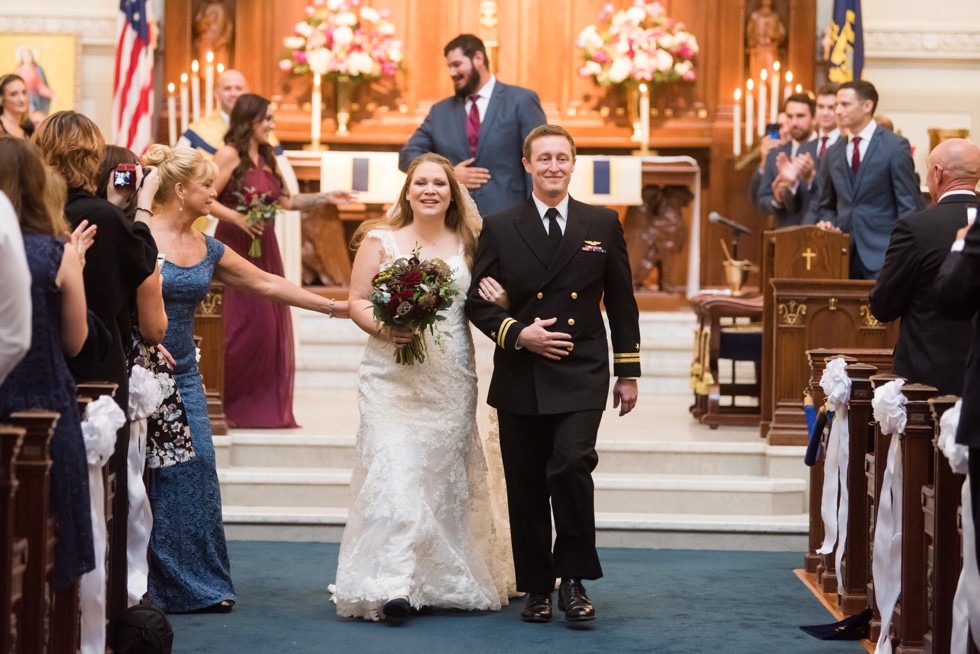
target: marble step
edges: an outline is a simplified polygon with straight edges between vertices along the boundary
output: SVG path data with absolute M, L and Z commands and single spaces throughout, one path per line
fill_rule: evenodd
M 598 473 L 609 473 L 761 476 L 767 474 L 769 448 L 764 443 L 680 442 L 611 441 L 600 439 L 597 445 L 599 460 Z M 233 467 L 286 468 L 298 469 L 351 468 L 356 460 L 354 431 L 348 431 L 349 436 L 327 435 L 245 433 L 236 431 L 231 437 L 229 455 L 218 463 L 223 468 Z
M 762 515 L 683 515 L 667 513 L 596 512 L 597 542 L 600 547 L 633 547 L 712 550 L 802 551 L 806 547 L 808 515 L 804 513 L 774 516 Z M 254 506 L 240 506 L 225 504 L 223 512 L 226 532 L 229 539 L 340 542 L 348 511 L 344 508 Z
M 748 476 L 595 473 L 596 512 L 662 512 L 666 509 L 675 514 L 723 515 L 784 515 L 804 512 L 806 484 L 803 480 Z M 322 468 L 307 470 L 254 467 L 235 467 L 218 471 L 223 502 L 231 506 L 342 507 L 348 504 L 351 473 L 350 468 Z

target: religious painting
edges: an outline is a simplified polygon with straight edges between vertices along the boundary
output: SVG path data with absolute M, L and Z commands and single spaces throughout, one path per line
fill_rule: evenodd
M 222 0 L 197 0 L 194 4 L 192 46 L 194 57 L 203 65 L 209 52 L 213 53 L 215 64 L 223 64 L 225 68 L 233 68 L 235 33 L 235 2 Z
M 74 109 L 80 96 L 77 81 L 80 58 L 80 42 L 76 34 L 28 33 L 0 33 L 0 75 L 14 73 L 23 78 L 29 91 L 31 111 L 45 116 L 57 111 Z

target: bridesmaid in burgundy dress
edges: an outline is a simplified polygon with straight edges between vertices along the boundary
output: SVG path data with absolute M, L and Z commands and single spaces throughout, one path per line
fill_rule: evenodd
M 219 194 L 211 213 L 220 220 L 215 237 L 263 270 L 281 276 L 284 271 L 273 222 L 249 226 L 244 215 L 233 208 L 240 203 L 235 194 L 254 189 L 288 210 L 306 210 L 325 203 L 341 204 L 352 199 L 352 193 L 345 191 L 289 195 L 278 169 L 269 136 L 275 122 L 267 100 L 255 94 L 243 94 L 237 100 L 232 111 L 224 146 L 215 153 L 214 160 L 220 171 L 214 185 Z M 293 389 L 295 366 L 292 326 L 288 307 L 226 287 L 224 298 L 225 352 L 225 384 L 224 407 L 229 423 L 236 427 L 255 428 L 293 428 L 298 426 L 293 415 Z M 248 256 L 253 237 L 259 238 L 262 253 L 256 257 Z

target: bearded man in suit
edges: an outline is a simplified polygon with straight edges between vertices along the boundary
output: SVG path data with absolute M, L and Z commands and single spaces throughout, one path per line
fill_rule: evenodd
M 883 265 L 892 229 L 899 218 L 922 208 L 923 204 L 916 177 L 909 143 L 905 138 L 877 126 L 873 116 L 878 100 L 877 91 L 871 83 L 862 79 L 841 84 L 837 92 L 837 114 L 839 127 L 849 133 L 847 139 L 840 138 L 826 153 L 826 160 L 818 166 L 819 202 L 817 212 L 817 226 L 845 232 L 851 236 L 850 275 L 851 279 L 876 279 Z
M 433 105 L 425 119 L 399 153 L 399 167 L 404 172 L 415 158 L 427 152 L 434 152 L 448 158 L 453 165 L 456 177 L 469 191 L 483 216 L 501 211 L 526 200 L 531 190 L 530 182 L 520 161 L 524 139 L 532 129 L 545 123 L 545 116 L 537 94 L 525 88 L 500 82 L 489 70 L 486 50 L 483 41 L 471 34 L 461 34 L 443 48 L 456 94 Z
M 558 125 L 543 125 L 530 132 L 524 144 L 523 164 L 533 181 L 532 195 L 524 203 L 484 220 L 465 311 L 472 322 L 497 344 L 488 401 L 498 412 L 501 449 L 505 472 L 518 589 L 529 594 L 520 618 L 531 623 L 551 621 L 554 580 L 560 576 L 559 605 L 569 623 L 594 620 L 595 611 L 581 580 L 601 578 L 602 572 L 595 545 L 594 488 L 591 474 L 597 463 L 596 436 L 609 391 L 608 345 L 600 304 L 606 307 L 614 351 L 613 405 L 624 415 L 635 407 L 640 366 L 638 312 L 623 231 L 616 212 L 575 201 L 567 191 L 575 161 L 575 146 L 570 134 Z M 500 292 L 507 293 L 507 311 L 497 304 Z M 552 512 L 557 536 L 552 549 Z
M 760 214 L 776 216 L 776 227 L 781 228 L 801 224 L 807 212 L 811 196 L 811 186 L 815 175 L 816 143 L 813 139 L 815 101 L 805 94 L 792 94 L 784 102 L 783 113 L 786 117 L 790 140 L 766 155 L 757 203 Z
M 886 322 L 901 318 L 899 338 L 895 347 L 893 371 L 911 382 L 922 383 L 936 387 L 943 394 L 961 395 L 963 388 L 966 360 L 973 334 L 973 326 L 969 319 L 945 319 L 936 308 L 936 296 L 932 290 L 936 276 L 960 229 L 967 227 L 971 214 L 975 218 L 978 200 L 975 190 L 980 178 L 980 148 L 965 139 L 952 139 L 940 143 L 927 158 L 927 182 L 934 206 L 899 219 L 891 236 L 883 267 L 870 296 L 870 307 L 876 319 Z

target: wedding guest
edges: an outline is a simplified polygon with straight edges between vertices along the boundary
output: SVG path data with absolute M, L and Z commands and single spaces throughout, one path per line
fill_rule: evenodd
M 0 420 L 7 419 L 12 412 L 38 408 L 60 413 L 50 444 L 52 461 L 49 478 L 49 507 L 57 522 L 57 537 L 54 554 L 54 591 L 62 590 L 95 565 L 87 464 L 78 408 L 76 387 L 64 358 L 78 354 L 87 336 L 86 300 L 82 272 L 86 243 L 79 239 L 81 231 L 66 243 L 67 226 L 59 216 L 51 214 L 44 201 L 47 179 L 40 151 L 26 140 L 0 136 L 0 190 L 9 197 L 18 218 L 31 276 L 32 330 L 30 349 L 0 386 Z
M 29 349 L 31 340 L 31 281 L 17 216 L 7 196 L 0 192 L 0 385 L 4 381 L 8 374 Z
M 480 222 L 477 206 L 458 182 L 448 159 L 428 152 L 411 164 L 397 204 L 384 218 L 365 222 L 355 236 L 356 253 L 351 280 L 351 319 L 370 336 L 359 371 L 359 407 L 361 420 L 357 435 L 358 457 L 353 476 L 350 510 L 339 553 L 335 597 L 338 615 L 368 619 L 400 620 L 423 606 L 476 610 L 499 610 L 514 587 L 513 564 L 505 527 L 497 528 L 492 521 L 495 507 L 504 508 L 503 478 L 488 481 L 488 466 L 476 421 L 477 388 L 472 337 L 463 309 Z M 453 282 L 461 293 L 446 311 L 438 329 L 445 334 L 438 346 L 423 332 L 429 343 L 424 363 L 409 366 L 396 363 L 391 342 L 400 349 L 412 340 L 414 333 L 374 322 L 372 307 L 372 278 L 397 258 L 411 255 L 415 249 L 423 260 L 439 259 L 452 269 Z
M 24 79 L 15 74 L 0 76 L 0 136 L 7 135 L 23 139 L 31 136 L 36 128 L 30 118 L 30 95 Z
M 323 204 L 347 202 L 352 196 L 348 191 L 291 195 L 286 189 L 269 138 L 275 122 L 267 100 L 255 94 L 242 94 L 235 103 L 224 145 L 213 158 L 220 169 L 214 185 L 219 198 L 212 206 L 212 214 L 220 220 L 215 235 L 217 239 L 264 271 L 283 277 L 284 269 L 272 218 L 268 223 L 252 223 L 236 208 L 245 206 L 245 197 L 264 193 L 266 205 L 275 203 L 288 210 L 307 210 Z M 289 310 L 283 305 L 229 288 L 224 294 L 225 372 L 224 407 L 229 424 L 238 427 L 261 428 L 292 428 L 298 426 L 293 415 L 293 390 L 295 367 L 293 330 Z M 257 253 L 252 249 L 255 238 L 261 250 Z
M 185 406 L 195 457 L 187 462 L 154 470 L 152 484 L 155 491 L 151 498 L 154 520 L 151 541 L 149 591 L 155 605 L 170 613 L 202 611 L 230 612 L 235 600 L 222 521 L 220 494 L 206 400 L 195 354 L 193 334 L 195 308 L 209 290 L 212 277 L 230 287 L 282 303 L 340 317 L 348 316 L 347 301 L 335 302 L 298 288 L 280 276 L 262 271 L 232 249 L 193 228 L 195 217 L 208 214 L 216 197 L 217 166 L 192 149 L 152 145 L 144 157 L 143 164 L 157 167 L 160 183 L 152 206 L 151 231 L 166 259 L 163 268 L 163 293 L 169 322 L 164 344 L 175 360 L 174 376 Z

